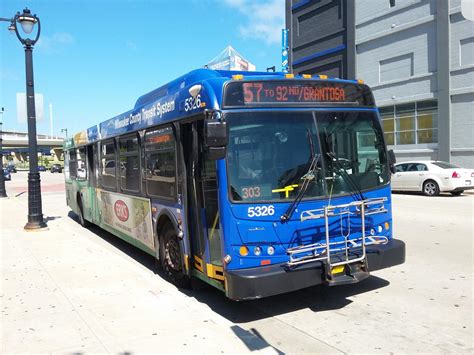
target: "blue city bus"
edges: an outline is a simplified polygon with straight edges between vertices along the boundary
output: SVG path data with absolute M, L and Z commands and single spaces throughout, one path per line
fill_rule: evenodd
M 199 68 L 138 98 L 133 109 L 76 134 L 65 142 L 65 173 L 67 202 L 83 226 L 95 224 L 154 256 L 167 278 L 179 287 L 187 287 L 194 276 L 220 289 L 232 300 L 254 299 L 292 291 L 319 284 L 334 285 L 356 283 L 368 277 L 370 272 L 404 263 L 406 245 L 393 237 L 390 178 L 395 160 L 393 152 L 387 150 L 378 113 L 371 90 L 361 81 L 329 79 L 325 76 L 298 75 L 279 73 L 222 71 Z

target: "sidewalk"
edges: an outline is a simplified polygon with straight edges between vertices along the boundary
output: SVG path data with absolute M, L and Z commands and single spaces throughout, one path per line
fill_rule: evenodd
M 1 259 L 0 275 L 1 279 L 0 296 L 0 353 L 41 352 L 65 352 L 69 353 L 104 352 L 184 352 L 189 353 L 256 352 L 275 353 L 274 349 L 263 340 L 210 310 L 209 306 L 181 292 L 150 269 L 93 232 L 82 228 L 68 214 L 63 193 L 54 192 L 43 194 L 43 210 L 48 220 L 49 231 L 27 232 L 23 230 L 27 213 L 27 194 L 0 200 L 0 237 Z

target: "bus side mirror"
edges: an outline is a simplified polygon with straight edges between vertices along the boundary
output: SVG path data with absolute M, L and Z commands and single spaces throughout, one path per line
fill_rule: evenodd
M 216 160 L 223 159 L 226 154 L 226 147 L 228 143 L 227 126 L 225 121 L 209 120 L 204 120 L 204 144 L 207 149 L 208 154 L 208 158 L 212 160 Z
M 226 154 L 226 147 L 208 147 L 207 150 L 207 155 L 208 159 L 213 160 L 219 160 L 225 158 Z
M 393 150 L 389 150 L 388 153 L 388 161 L 390 169 L 390 171 L 393 173 L 391 174 L 395 174 L 395 167 L 396 159 L 395 154 Z
M 226 147 L 228 142 L 227 130 L 226 121 L 205 120 L 204 125 L 204 143 L 206 147 Z

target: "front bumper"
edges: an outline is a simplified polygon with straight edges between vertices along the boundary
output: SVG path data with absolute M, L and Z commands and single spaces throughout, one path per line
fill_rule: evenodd
M 304 264 L 294 269 L 285 268 L 286 264 L 278 264 L 255 268 L 236 270 L 230 270 L 226 272 L 226 294 L 230 299 L 239 300 L 255 299 L 274 295 L 289 292 L 319 284 L 326 283 L 324 263 L 318 261 L 313 263 Z M 369 271 L 373 271 L 401 264 L 405 262 L 405 244 L 402 240 L 391 239 L 386 245 L 373 245 L 367 248 L 367 262 Z

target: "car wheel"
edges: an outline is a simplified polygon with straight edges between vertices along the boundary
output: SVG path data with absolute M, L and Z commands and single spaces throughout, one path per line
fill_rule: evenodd
M 160 242 L 159 249 L 160 247 L 160 257 L 162 268 L 168 279 L 179 288 L 189 288 L 191 283 L 190 281 L 190 277 L 183 272 L 183 255 L 178 238 L 174 230 L 174 228 L 168 225 L 164 229 Z
M 425 181 L 423 185 L 423 193 L 427 196 L 435 196 L 439 195 L 439 191 L 440 192 L 438 184 L 435 181 L 431 180 L 427 180 L 429 181 Z
M 90 227 L 91 223 L 84 218 L 83 207 L 82 200 L 80 197 L 78 200 L 78 206 L 79 212 L 78 216 L 80 225 L 85 228 L 86 228 Z
M 460 196 L 464 191 L 465 190 L 461 190 L 459 191 L 455 191 L 449 192 L 453 195 L 456 196 Z

